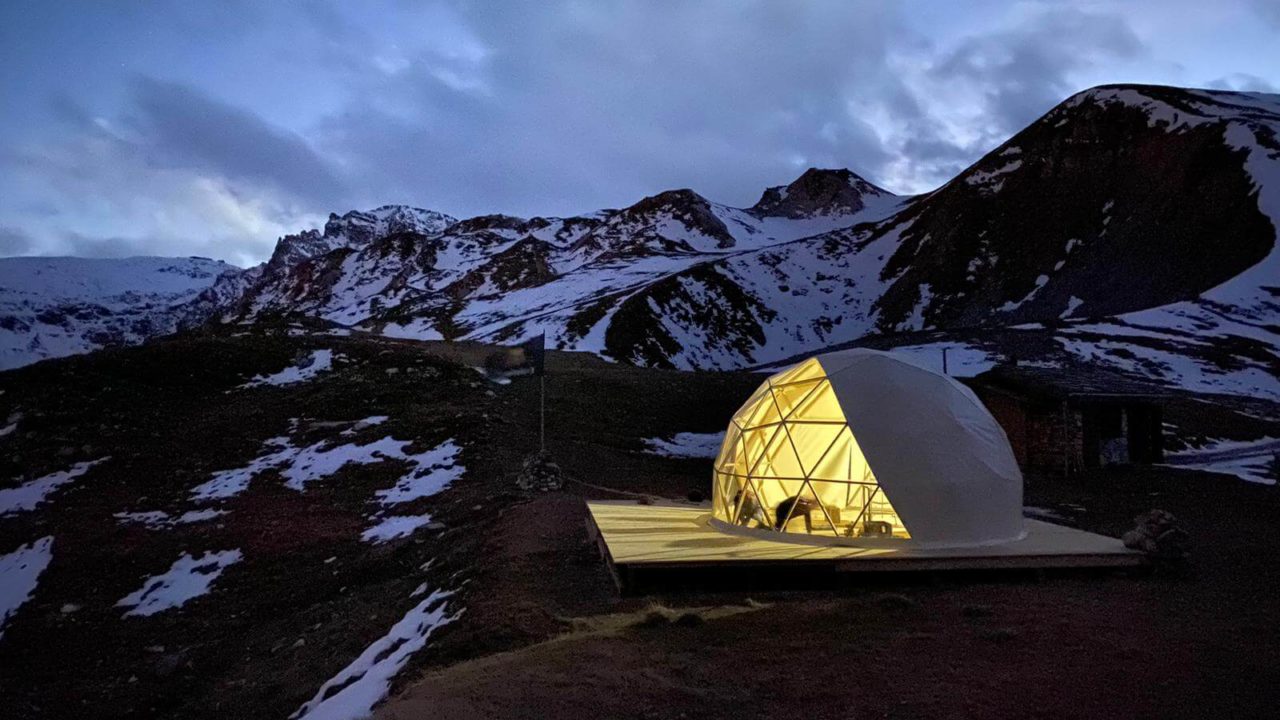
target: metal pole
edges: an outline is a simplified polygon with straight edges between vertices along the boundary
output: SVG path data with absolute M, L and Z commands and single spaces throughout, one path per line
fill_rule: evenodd
M 948 374 L 948 348 L 944 346 L 942 349 L 942 356 L 943 374 Z
M 539 375 L 540 385 L 540 452 L 545 454 L 545 375 Z

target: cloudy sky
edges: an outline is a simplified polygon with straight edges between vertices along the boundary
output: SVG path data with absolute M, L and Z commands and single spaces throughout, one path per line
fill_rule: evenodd
M 749 206 L 766 186 L 787 183 L 808 166 L 847 167 L 894 192 L 915 193 L 935 187 L 1071 93 L 1101 83 L 1139 82 L 1280 92 L 1280 0 L 1119 2 L 871 1 L 426 2 L 384 1 L 57 2 L 8 0 L 0 4 L 0 89 L 0 254 L 68 254 L 109 257 L 137 254 L 206 255 L 243 265 L 264 260 L 279 235 L 322 223 L 327 213 L 401 202 L 463 216 L 487 213 L 560 215 L 626 205 L 662 189 L 690 186 L 715 201 Z

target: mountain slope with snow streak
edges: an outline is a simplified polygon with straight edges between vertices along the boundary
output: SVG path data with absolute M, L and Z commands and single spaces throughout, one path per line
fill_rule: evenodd
M 682 368 L 727 368 L 766 363 L 871 336 L 908 332 L 1006 326 L 1118 315 L 1132 323 L 1176 326 L 1241 347 L 1262 372 L 1277 375 L 1280 270 L 1276 258 L 1278 144 L 1280 96 L 1113 85 L 1088 91 L 1069 99 L 937 191 L 909 200 L 899 212 L 881 222 L 697 266 L 632 296 L 613 319 L 605 348 L 612 356 L 642 364 Z

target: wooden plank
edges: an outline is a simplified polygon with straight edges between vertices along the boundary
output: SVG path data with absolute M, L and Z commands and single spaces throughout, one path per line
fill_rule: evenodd
M 1123 547 L 1119 540 L 1039 521 L 1027 519 L 1028 535 L 1023 540 L 981 548 L 924 548 L 905 543 L 898 545 L 881 543 L 861 547 L 802 544 L 723 532 L 707 524 L 709 508 L 692 505 L 661 504 L 643 505 L 626 502 L 588 502 L 588 507 L 600 549 L 619 583 L 634 570 L 732 567 L 783 568 L 809 566 L 844 573 L 849 572 L 1116 567 L 1144 565 L 1144 555 Z

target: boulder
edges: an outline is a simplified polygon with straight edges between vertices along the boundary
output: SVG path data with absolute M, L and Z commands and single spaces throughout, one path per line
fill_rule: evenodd
M 562 487 L 564 479 L 563 472 L 559 466 L 551 460 L 549 454 L 544 451 L 529 456 L 524 460 L 522 469 L 516 481 L 521 490 L 532 492 L 545 492 L 558 490 Z
M 1175 517 L 1167 511 L 1154 509 L 1135 518 L 1135 527 L 1120 538 L 1126 547 L 1144 552 L 1154 559 L 1165 562 L 1180 562 L 1189 554 L 1190 548 L 1189 535 L 1178 525 Z

